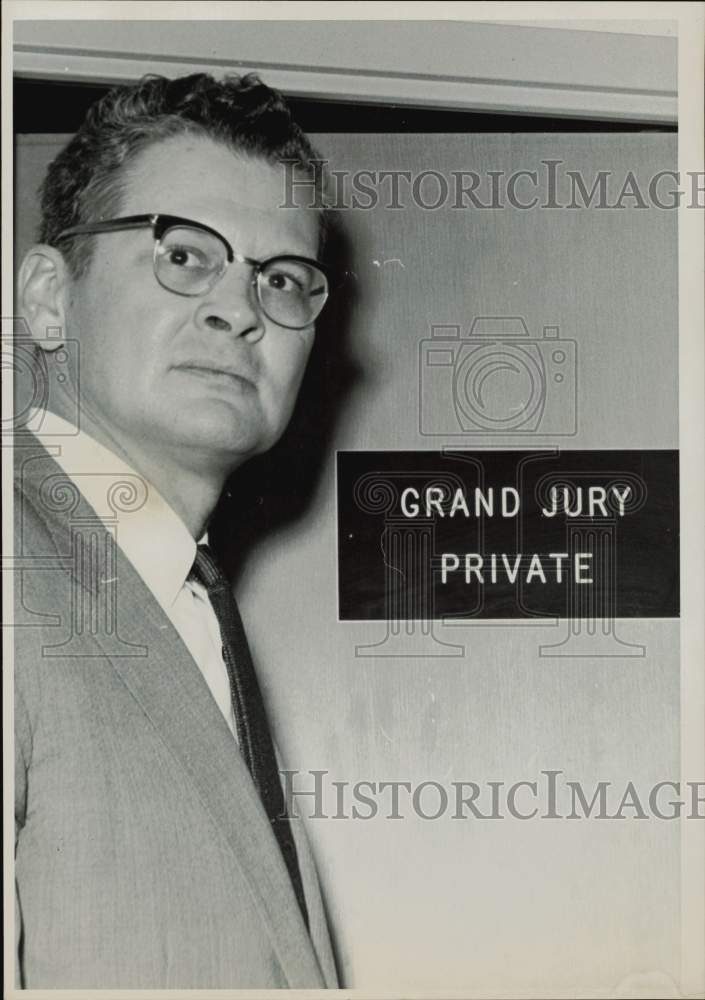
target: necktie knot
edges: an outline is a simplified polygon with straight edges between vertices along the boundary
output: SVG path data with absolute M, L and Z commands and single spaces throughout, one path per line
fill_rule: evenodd
M 196 551 L 196 555 L 189 575 L 203 585 L 209 593 L 214 590 L 228 587 L 228 582 L 211 549 L 207 544 L 199 544 Z

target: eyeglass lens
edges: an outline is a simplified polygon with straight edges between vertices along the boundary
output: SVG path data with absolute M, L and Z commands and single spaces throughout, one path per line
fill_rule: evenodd
M 225 244 L 214 235 L 201 230 L 184 227 L 173 227 L 165 232 L 155 247 L 154 267 L 157 279 L 165 288 L 183 295 L 199 295 L 211 289 L 223 274 L 229 263 Z M 256 284 L 258 300 L 264 314 L 275 323 L 289 328 L 303 328 L 314 321 L 322 309 L 327 297 L 328 286 L 326 276 L 315 266 L 283 256 L 272 259 L 259 268 Z

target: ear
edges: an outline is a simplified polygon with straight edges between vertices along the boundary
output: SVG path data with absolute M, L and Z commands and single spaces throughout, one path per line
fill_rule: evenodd
M 27 320 L 34 341 L 42 350 L 51 352 L 63 345 L 67 335 L 66 328 L 65 303 L 69 280 L 68 268 L 62 255 L 56 248 L 43 244 L 36 244 L 26 254 L 19 269 L 17 302 L 21 316 Z

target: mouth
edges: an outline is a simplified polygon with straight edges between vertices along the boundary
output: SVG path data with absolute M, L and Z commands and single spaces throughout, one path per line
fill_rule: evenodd
M 176 370 L 206 380 L 217 381 L 232 385 L 245 385 L 254 386 L 254 380 L 249 373 L 227 367 L 215 362 L 189 362 L 173 366 Z

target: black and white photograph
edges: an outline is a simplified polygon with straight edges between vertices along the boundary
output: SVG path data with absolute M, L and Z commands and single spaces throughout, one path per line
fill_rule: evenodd
M 254 991 L 352 990 L 361 997 L 705 998 L 705 425 L 703 77 L 704 3 L 451 4 L 43 2 L 3 4 L 3 266 L 2 365 L 5 996 L 254 995 Z

